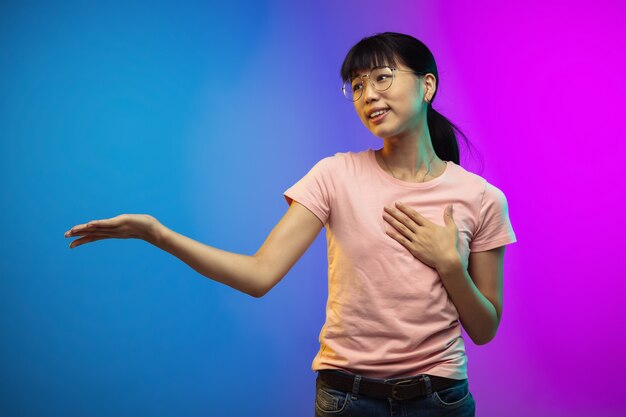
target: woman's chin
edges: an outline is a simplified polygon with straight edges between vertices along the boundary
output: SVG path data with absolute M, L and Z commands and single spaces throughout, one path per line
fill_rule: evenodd
M 383 139 L 386 137 L 392 136 L 393 132 L 392 129 L 390 129 L 380 126 L 382 127 L 379 127 L 369 128 L 370 132 L 375 136 L 380 138 Z

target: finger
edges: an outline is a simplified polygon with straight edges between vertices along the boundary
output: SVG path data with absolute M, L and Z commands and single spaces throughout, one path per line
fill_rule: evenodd
M 92 220 L 86 223 L 73 226 L 73 227 L 69 230 L 73 232 L 82 230 L 103 229 L 113 229 L 119 226 L 121 223 L 124 215 L 120 215 L 113 218 L 97 220 Z
M 404 224 L 393 217 L 385 213 L 382 217 L 404 236 L 411 241 L 413 237 L 415 233 L 415 232 Z
M 419 213 L 410 207 L 400 202 L 396 202 L 396 206 L 412 220 L 419 226 L 424 226 L 431 222 Z
M 94 235 L 90 234 L 90 235 L 75 240 L 70 243 L 69 246 L 70 248 L 74 248 L 83 244 L 92 242 L 109 238 L 111 236 L 95 234 L 97 235 Z
M 410 251 L 411 249 L 411 245 L 410 247 L 411 242 L 408 240 L 401 234 L 392 230 L 389 230 L 385 233 L 397 241 Z
M 111 232 L 116 230 L 116 228 L 107 227 L 89 226 L 76 226 L 71 229 L 65 232 L 64 237 L 70 237 L 81 236 L 89 233 L 96 232 Z
M 119 226 L 122 222 L 125 215 L 119 215 L 112 218 L 98 220 L 94 220 L 87 223 L 89 225 L 100 227 L 115 227 Z
M 416 233 L 418 226 L 416 223 L 405 214 L 398 210 L 397 209 L 385 207 L 385 212 L 390 215 L 398 221 L 405 225 L 411 232 Z
M 78 230 L 82 228 L 86 227 L 86 224 L 79 224 L 71 227 L 66 233 L 69 232 Z

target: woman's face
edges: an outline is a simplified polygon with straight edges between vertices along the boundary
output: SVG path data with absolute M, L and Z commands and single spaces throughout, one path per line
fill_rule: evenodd
M 413 73 L 411 69 L 400 63 L 395 67 L 404 71 L 394 71 L 394 77 L 392 85 L 386 91 L 378 91 L 373 87 L 367 78 L 363 84 L 362 96 L 354 102 L 355 109 L 362 122 L 375 136 L 383 138 L 392 137 L 414 129 L 422 123 L 426 123 L 426 104 L 424 100 L 425 87 L 429 89 L 429 98 L 433 95 L 434 76 L 430 74 L 425 77 L 420 77 Z M 376 109 L 389 109 L 381 118 L 371 118 L 370 114 Z M 369 70 L 358 71 L 358 75 L 368 74 Z

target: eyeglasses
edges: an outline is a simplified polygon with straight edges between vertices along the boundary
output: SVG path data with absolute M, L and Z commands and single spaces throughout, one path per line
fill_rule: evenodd
M 362 95 L 364 88 L 362 80 L 366 77 L 368 78 L 372 87 L 379 91 L 384 91 L 390 88 L 393 82 L 395 71 L 411 72 L 419 76 L 425 75 L 424 74 L 413 71 L 397 69 L 397 68 L 386 66 L 373 68 L 369 73 L 346 80 L 342 87 L 343 94 L 349 101 L 357 101 Z

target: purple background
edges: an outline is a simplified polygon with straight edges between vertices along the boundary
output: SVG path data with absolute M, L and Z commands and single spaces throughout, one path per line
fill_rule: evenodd
M 324 317 L 326 294 L 326 246 L 323 232 L 280 284 L 259 300 L 200 276 L 185 264 L 144 242 L 105 240 L 71 250 L 62 234 L 75 224 L 125 213 L 150 213 L 172 229 L 214 247 L 252 255 L 288 208 L 281 193 L 303 176 L 319 159 L 340 152 L 382 147 L 382 142 L 363 127 L 350 103 L 340 95 L 339 67 L 349 48 L 361 38 L 382 31 L 406 32 L 422 40 L 432 51 L 439 67 L 439 92 L 433 106 L 465 131 L 483 161 L 462 156 L 461 164 L 505 191 L 518 242 L 506 249 L 503 318 L 495 340 L 476 347 L 466 335 L 470 388 L 477 402 L 477 416 L 623 416 L 624 287 L 623 244 L 624 187 L 620 173 L 626 158 L 624 120 L 626 27 L 623 1 L 592 2 L 379 1 L 173 2 L 3 2 L 0 6 L 0 160 L 2 227 L 0 278 L 0 414 L 7 416 L 180 416 L 313 416 L 315 375 L 310 369 Z

